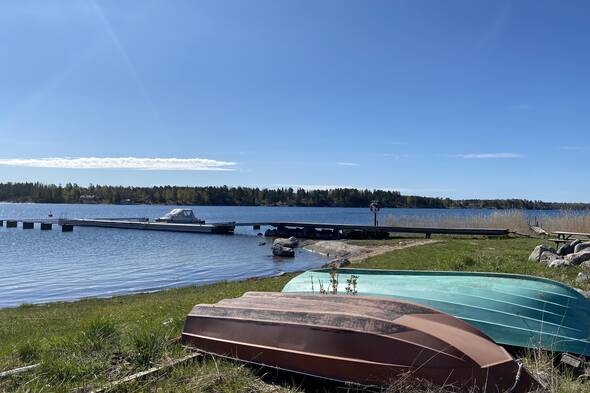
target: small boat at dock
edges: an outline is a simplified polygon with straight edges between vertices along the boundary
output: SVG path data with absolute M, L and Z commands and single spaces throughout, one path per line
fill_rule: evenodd
M 494 273 L 414 271 L 357 269 L 338 269 L 338 293 L 346 293 L 346 278 L 356 276 L 355 289 L 359 295 L 399 299 L 425 305 L 463 320 L 482 331 L 498 344 L 590 356 L 590 301 L 571 287 L 556 281 L 530 276 Z M 286 293 L 308 293 L 318 289 L 318 283 L 329 284 L 333 272 L 330 268 L 306 271 L 292 279 L 282 290 Z
M 453 385 L 468 391 L 473 388 L 489 392 L 508 391 L 525 392 L 537 384 L 526 369 L 517 363 L 505 349 L 493 343 L 487 336 L 463 321 L 430 308 L 399 300 L 358 296 L 253 292 L 234 299 L 226 299 L 214 304 L 197 304 L 188 315 L 182 333 L 183 344 L 207 353 L 236 359 L 246 362 L 332 380 L 367 385 L 386 385 L 409 375 L 441 385 Z
M 173 223 L 192 224 L 205 224 L 205 220 L 196 217 L 192 209 L 182 209 L 178 208 L 172 210 L 165 215 L 155 220 L 157 222 Z

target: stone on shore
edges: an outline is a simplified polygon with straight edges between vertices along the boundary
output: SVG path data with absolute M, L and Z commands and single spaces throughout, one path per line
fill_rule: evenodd
M 285 257 L 294 257 L 295 255 L 295 251 L 291 248 L 283 246 L 280 244 L 274 244 L 272 248 L 272 252 L 274 256 Z
M 541 254 L 546 251 L 550 251 L 554 253 L 555 253 L 555 249 L 548 247 L 544 245 L 538 245 L 538 247 L 537 245 L 531 254 L 530 253 L 529 260 L 532 261 L 539 262 L 540 260 Z
M 551 251 L 545 251 L 543 252 L 542 252 L 540 257 L 539 259 L 539 263 L 543 265 L 547 266 L 552 262 L 557 259 L 561 259 L 560 255 L 557 254 Z
M 571 262 L 568 261 L 564 259 L 555 259 L 547 266 L 550 268 L 554 268 L 567 267 L 571 265 Z
M 273 246 L 278 245 L 288 248 L 294 248 L 298 247 L 299 243 L 298 239 L 294 237 L 291 237 L 287 238 L 278 238 L 274 240 L 273 245 Z
M 583 251 L 565 256 L 565 259 L 571 263 L 569 264 L 575 265 L 579 265 L 584 262 L 589 261 L 590 261 L 590 250 L 583 250 Z
M 327 268 L 338 269 L 350 265 L 350 263 L 349 259 L 342 257 L 341 258 L 337 258 L 332 260 L 323 266 L 323 268 Z
M 579 272 L 577 276 L 576 281 L 578 283 L 586 284 L 590 283 L 590 273 L 583 271 L 584 272 Z
M 569 242 L 561 245 L 557 250 L 557 254 L 560 256 L 565 256 L 574 252 L 574 248 L 575 246 L 570 242 Z
M 590 242 L 584 242 L 577 244 L 574 249 L 574 252 L 577 253 L 583 250 L 590 248 Z

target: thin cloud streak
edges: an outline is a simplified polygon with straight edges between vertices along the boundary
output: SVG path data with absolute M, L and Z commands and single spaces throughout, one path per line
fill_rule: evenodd
M 359 166 L 359 164 L 358 163 L 350 162 L 337 162 L 337 165 L 342 166 Z
M 514 159 L 523 158 L 524 155 L 517 153 L 472 153 L 468 154 L 459 154 L 450 156 L 454 158 L 469 159 Z
M 68 157 L 55 157 L 51 158 L 6 159 L 0 159 L 0 165 L 24 167 L 47 168 L 72 169 L 118 169 L 141 170 L 167 170 L 190 171 L 232 171 L 236 163 L 232 162 L 198 158 L 149 158 L 127 157 L 80 157 L 76 158 Z

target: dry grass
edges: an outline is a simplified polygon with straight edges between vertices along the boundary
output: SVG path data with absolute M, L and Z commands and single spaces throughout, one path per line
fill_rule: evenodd
M 452 215 L 426 218 L 422 217 L 389 217 L 384 220 L 385 225 L 417 227 L 465 228 L 508 228 L 514 231 L 522 233 L 530 233 L 529 224 L 535 224 L 537 220 L 539 225 L 547 231 L 561 231 L 584 232 L 590 233 L 590 212 L 569 212 L 565 211 L 555 215 L 546 215 L 533 219 L 528 216 L 525 211 L 519 210 L 507 210 L 505 211 L 500 211 L 489 214 L 467 215 L 463 216 L 459 215 Z

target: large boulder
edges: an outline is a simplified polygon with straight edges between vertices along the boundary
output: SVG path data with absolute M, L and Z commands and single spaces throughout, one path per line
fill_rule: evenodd
M 539 245 L 534 248 L 534 249 L 532 253 L 530 254 L 529 259 L 530 261 L 539 262 L 541 254 L 545 251 L 550 251 L 554 253 L 555 253 L 555 249 L 544 245 Z
M 565 259 L 571 263 L 573 265 L 579 265 L 584 262 L 589 261 L 590 261 L 590 250 L 584 250 L 577 253 L 573 253 L 566 256 L 565 255 Z
M 577 253 L 583 250 L 590 248 L 590 242 L 582 242 L 576 245 L 575 244 L 574 252 Z
M 542 252 L 540 257 L 539 259 L 539 263 L 547 266 L 552 262 L 557 259 L 562 259 L 559 255 L 554 252 L 550 251 L 546 251 Z
M 294 237 L 291 237 L 287 238 L 278 238 L 274 240 L 273 245 L 273 246 L 278 245 L 289 248 L 294 248 L 298 247 L 299 243 L 298 239 Z
M 555 259 L 547 266 L 550 268 L 554 268 L 567 267 L 571 265 L 571 262 L 568 261 L 564 259 Z
M 277 244 L 272 246 L 272 252 L 274 256 L 285 257 L 293 257 L 295 256 L 295 252 L 292 248 L 281 246 L 283 245 Z
M 323 265 L 323 268 L 329 268 L 336 269 L 344 267 L 350 265 L 350 261 L 346 258 L 342 257 L 340 258 L 334 259 L 327 263 L 328 264 Z
M 578 283 L 586 284 L 590 283 L 590 273 L 583 271 L 584 272 L 579 272 L 577 276 L 576 281 Z
M 590 261 L 585 261 L 587 262 L 582 262 L 580 266 L 585 269 L 590 270 Z
M 565 256 L 574 252 L 574 247 L 576 246 L 571 244 L 573 243 L 569 242 L 561 245 L 557 250 L 557 254 L 560 256 Z

